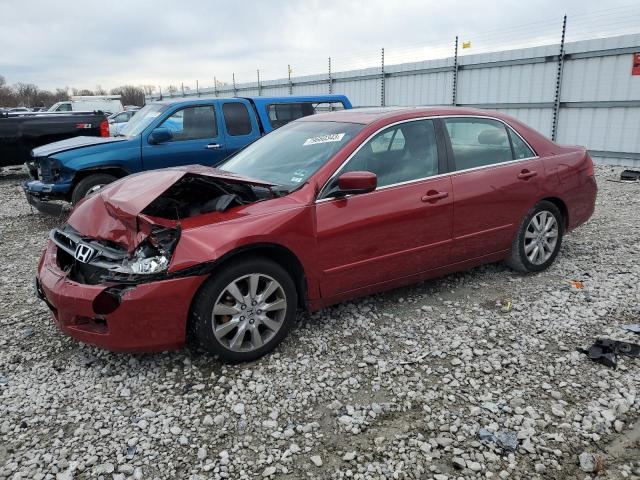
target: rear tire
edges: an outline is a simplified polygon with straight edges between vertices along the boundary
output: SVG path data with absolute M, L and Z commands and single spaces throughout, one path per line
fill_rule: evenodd
M 80 180 L 76 185 L 73 191 L 71 199 L 72 206 L 76 204 L 82 199 L 88 195 L 96 191 L 103 186 L 116 180 L 117 178 L 109 174 L 99 173 L 90 175 Z
M 287 271 L 277 263 L 262 257 L 247 257 L 225 265 L 214 272 L 197 293 L 192 304 L 189 322 L 189 338 L 209 353 L 217 355 L 224 361 L 234 363 L 254 360 L 273 350 L 285 337 L 295 322 L 298 301 L 296 288 L 293 280 Z
M 564 220 L 562 214 L 556 205 L 548 201 L 540 201 L 525 216 L 513 241 L 510 253 L 506 260 L 506 264 L 514 270 L 525 273 L 542 271 L 548 268 L 554 261 L 561 247 L 564 231 Z

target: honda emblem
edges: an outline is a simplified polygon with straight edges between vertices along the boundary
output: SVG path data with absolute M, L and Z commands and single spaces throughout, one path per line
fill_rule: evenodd
M 93 257 L 95 253 L 94 249 L 86 245 L 82 244 L 78 244 L 75 251 L 75 259 L 84 263 L 88 263 Z

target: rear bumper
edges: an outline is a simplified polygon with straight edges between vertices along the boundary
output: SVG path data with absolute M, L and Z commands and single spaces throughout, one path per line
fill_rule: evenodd
M 568 231 L 572 230 L 589 220 L 595 211 L 595 207 L 597 196 L 597 184 L 594 176 L 587 176 L 582 184 L 577 188 L 570 192 L 569 219 Z
M 184 345 L 189 308 L 193 297 L 206 276 L 184 277 L 136 285 L 124 289 L 120 294 L 120 305 L 111 313 L 104 315 L 97 314 L 94 309 L 96 298 L 106 290 L 117 285 L 86 285 L 69 280 L 64 272 L 57 266 L 56 257 L 57 247 L 49 240 L 40 263 L 36 280 L 36 291 L 51 309 L 54 322 L 59 330 L 79 341 L 117 352 L 156 352 L 180 348 Z

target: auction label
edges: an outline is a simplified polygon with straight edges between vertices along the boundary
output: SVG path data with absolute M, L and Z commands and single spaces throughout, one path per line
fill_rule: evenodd
M 337 142 L 341 141 L 345 134 L 346 133 L 339 133 L 337 134 L 329 134 L 315 137 L 307 139 L 303 144 L 303 146 L 313 145 L 316 144 L 333 142 Z

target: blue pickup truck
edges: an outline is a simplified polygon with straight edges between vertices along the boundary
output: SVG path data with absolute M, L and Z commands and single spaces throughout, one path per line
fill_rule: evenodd
M 73 204 L 107 184 L 129 174 L 141 171 L 181 165 L 198 164 L 214 166 L 231 154 L 263 135 L 295 119 L 320 112 L 353 108 L 347 97 L 340 95 L 311 96 L 176 99 L 149 103 L 135 114 L 118 137 L 76 137 L 35 148 L 27 165 L 31 179 L 22 183 L 28 202 L 43 213 L 59 214 L 62 206 L 49 200 L 65 200 Z

